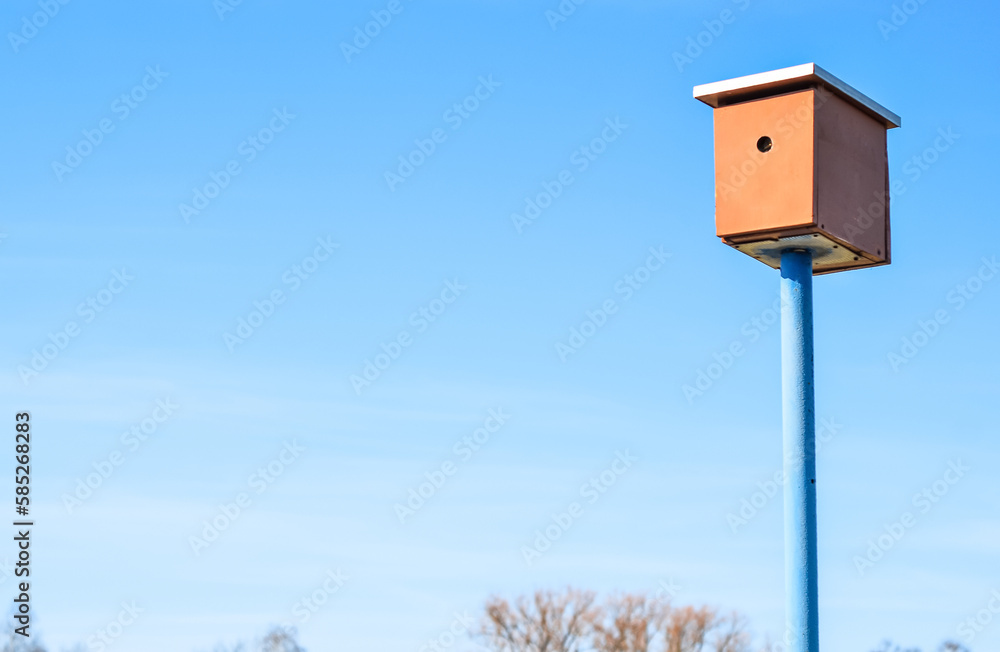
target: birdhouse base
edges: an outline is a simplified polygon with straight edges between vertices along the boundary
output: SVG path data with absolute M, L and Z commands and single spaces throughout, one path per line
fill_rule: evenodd
M 877 266 L 887 264 L 886 260 L 873 257 L 828 234 L 809 231 L 800 233 L 790 232 L 776 233 L 772 238 L 760 239 L 760 234 L 752 234 L 753 241 L 747 241 L 737 237 L 722 238 L 724 243 L 776 269 L 781 268 L 781 252 L 790 249 L 811 250 L 813 259 L 813 274 L 817 275 L 857 268 Z

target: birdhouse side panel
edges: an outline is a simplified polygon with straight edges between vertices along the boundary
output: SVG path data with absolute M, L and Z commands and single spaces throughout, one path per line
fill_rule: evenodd
M 820 229 L 852 246 L 873 262 L 889 262 L 888 229 L 889 200 L 886 191 L 888 184 L 888 165 L 886 128 L 882 123 L 838 97 L 832 96 L 818 108 L 816 124 L 817 174 L 817 213 Z

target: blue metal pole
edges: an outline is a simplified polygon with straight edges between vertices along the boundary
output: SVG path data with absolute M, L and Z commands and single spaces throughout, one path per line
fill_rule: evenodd
M 781 252 L 782 375 L 784 472 L 785 566 L 786 598 L 786 629 L 791 652 L 818 652 L 818 594 L 815 463 L 815 426 L 813 357 L 812 252 L 792 249 Z

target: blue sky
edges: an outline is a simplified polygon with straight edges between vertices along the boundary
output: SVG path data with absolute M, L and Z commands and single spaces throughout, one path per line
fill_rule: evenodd
M 566 586 L 654 592 L 673 582 L 678 600 L 745 612 L 758 636 L 780 637 L 783 625 L 781 497 L 765 500 L 744 526 L 730 525 L 743 500 L 761 502 L 781 461 L 778 328 L 768 325 L 778 274 L 720 243 L 713 233 L 712 110 L 690 97 L 693 85 L 814 61 L 903 117 L 903 127 L 889 133 L 890 174 L 907 185 L 892 207 L 893 265 L 816 278 L 817 413 L 831 423 L 819 462 L 821 641 L 826 649 L 866 651 L 884 637 L 931 648 L 985 608 L 1000 584 L 996 417 L 1000 281 L 986 280 L 1000 234 L 994 207 L 998 49 L 991 47 L 999 11 L 994 3 L 588 0 L 556 23 L 557 0 L 414 0 L 332 3 L 248 0 L 222 11 L 210 0 L 59 4 L 12 0 L 0 12 L 7 43 L 2 65 L 7 97 L 3 134 L 0 278 L 9 313 L 0 324 L 0 375 L 8 416 L 30 409 L 33 423 L 33 597 L 36 631 L 56 650 L 111 630 L 113 650 L 200 650 L 262 633 L 270 623 L 296 623 L 309 650 L 417 650 L 479 610 L 486 597 Z M 682 390 L 736 341 L 746 351 L 690 402 Z M 576 502 L 572 526 L 530 565 L 521 551 Z M 855 558 L 908 513 L 912 524 L 872 567 L 860 572 Z M 947 318 L 904 365 L 889 357 L 941 310 Z M 571 356 L 556 347 L 606 304 L 615 309 Z M 554 182 L 560 196 L 520 230 L 511 216 Z M 988 622 L 972 638 L 973 650 L 997 649 L 1000 623 Z M 344 48 L 374 17 L 387 22 L 364 48 Z M 398 505 L 433 480 L 424 503 L 400 522 Z M 225 525 L 216 540 L 191 546 L 213 519 Z M 317 593 L 326 603 L 311 612 L 301 601 Z M 54 14 L 26 27 L 43 4 Z M 599 156 L 580 151 L 607 136 Z M 913 497 L 937 486 L 934 503 Z M 646 280 L 626 293 L 627 275 Z M 604 491 L 580 491 L 594 477 Z

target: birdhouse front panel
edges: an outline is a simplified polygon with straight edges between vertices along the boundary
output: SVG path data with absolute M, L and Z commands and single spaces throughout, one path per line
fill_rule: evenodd
M 723 238 L 813 225 L 815 221 L 815 187 L 814 160 L 816 155 L 814 134 L 815 90 L 810 89 L 721 107 L 714 111 L 716 192 L 716 234 Z

